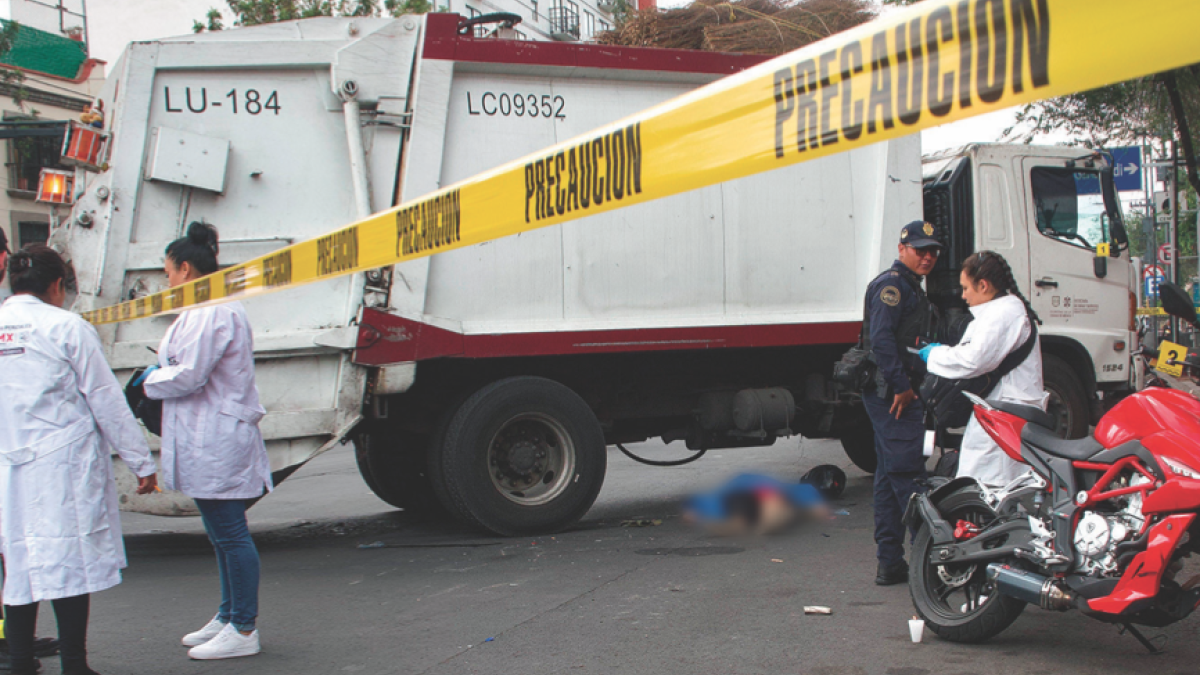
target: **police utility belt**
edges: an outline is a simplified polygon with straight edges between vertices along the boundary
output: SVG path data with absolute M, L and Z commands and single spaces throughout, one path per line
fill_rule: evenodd
M 878 369 L 870 343 L 869 308 L 865 297 L 864 302 L 864 320 L 858 344 L 844 353 L 840 361 L 834 365 L 833 382 L 846 391 L 860 393 L 876 391 L 885 399 L 888 386 Z M 897 346 L 902 349 L 917 344 L 919 340 L 935 341 L 939 319 L 937 309 L 928 299 L 923 289 L 906 276 L 901 275 L 917 295 L 919 299 L 918 309 L 903 317 L 897 329 Z M 902 351 L 900 355 L 902 362 L 908 356 Z

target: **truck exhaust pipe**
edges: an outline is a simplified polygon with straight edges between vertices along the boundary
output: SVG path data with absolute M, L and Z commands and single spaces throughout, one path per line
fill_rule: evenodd
M 1064 611 L 1071 609 L 1074 605 L 1074 594 L 1060 586 L 1058 580 L 1016 568 L 1000 563 L 990 563 L 987 568 L 988 579 L 994 582 L 999 593 L 1018 599 L 1047 610 Z

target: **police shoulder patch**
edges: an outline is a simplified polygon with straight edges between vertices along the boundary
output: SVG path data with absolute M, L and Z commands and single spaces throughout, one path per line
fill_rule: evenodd
M 893 307 L 898 305 L 900 301 L 900 291 L 894 286 L 887 286 L 880 292 L 880 299 L 886 304 Z

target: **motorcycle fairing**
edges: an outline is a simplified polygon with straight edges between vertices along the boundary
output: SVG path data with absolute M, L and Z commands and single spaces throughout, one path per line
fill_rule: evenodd
M 1196 513 L 1170 515 L 1151 527 L 1148 548 L 1135 557 L 1111 594 L 1105 597 L 1088 600 L 1087 605 L 1093 611 L 1116 615 L 1125 612 L 1136 602 L 1152 600 L 1158 595 L 1163 575 L 1181 538 L 1188 530 Z
M 1132 440 L 1140 440 L 1165 430 L 1172 430 L 1189 438 L 1200 438 L 1200 401 L 1183 392 L 1160 387 L 1152 387 L 1130 396 L 1119 402 L 1100 420 L 1095 429 L 1094 438 L 1106 448 L 1114 448 Z M 1200 458 L 1193 449 L 1184 460 L 1191 458 L 1200 464 Z

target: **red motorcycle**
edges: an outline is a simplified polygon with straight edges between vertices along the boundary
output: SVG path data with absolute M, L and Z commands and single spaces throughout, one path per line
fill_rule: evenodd
M 1134 626 L 1162 627 L 1185 618 L 1200 605 L 1200 574 L 1182 583 L 1175 578 L 1182 569 L 1182 559 L 1200 550 L 1200 401 L 1185 392 L 1165 387 L 1151 387 L 1123 399 L 1100 420 L 1091 439 L 1063 440 L 1055 435 L 1055 419 L 1038 408 L 972 397 L 978 421 L 1007 455 L 1030 466 L 1028 472 L 1002 488 L 990 489 L 969 478 L 953 479 L 911 499 L 904 521 L 918 532 L 913 545 L 910 589 L 914 605 L 928 627 L 945 640 L 979 643 L 1005 630 L 1030 603 L 1047 610 L 1078 610 L 1096 619 L 1122 626 L 1151 651 L 1158 651 Z M 1196 313 L 1183 289 L 1165 284 L 1161 291 L 1166 312 L 1196 324 Z

